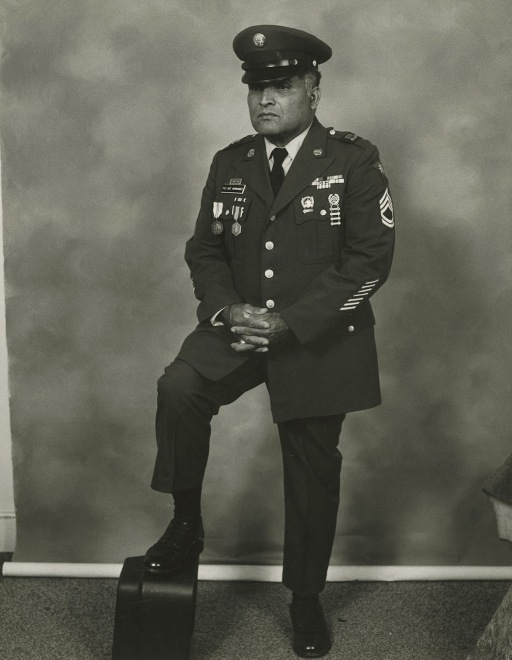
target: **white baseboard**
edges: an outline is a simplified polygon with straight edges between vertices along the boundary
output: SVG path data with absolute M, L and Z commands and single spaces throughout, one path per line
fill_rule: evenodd
M 14 512 L 0 512 L 0 553 L 10 553 L 14 552 L 16 541 L 16 516 Z
M 328 574 L 328 581 L 333 582 L 358 581 L 439 581 L 462 580 L 512 580 L 512 566 L 334 566 L 330 566 Z M 27 562 L 8 562 L 3 565 L 2 575 L 14 577 L 118 578 L 122 568 L 122 564 L 49 563 Z M 228 565 L 211 565 L 205 564 L 199 566 L 199 580 L 281 582 L 282 566 Z

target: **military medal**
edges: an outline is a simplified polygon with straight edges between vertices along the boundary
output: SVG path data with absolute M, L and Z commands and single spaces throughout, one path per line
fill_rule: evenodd
M 222 223 L 218 219 L 222 213 L 223 207 L 223 203 L 213 201 L 213 214 L 215 219 L 211 225 L 211 230 L 215 235 L 219 235 L 223 233 L 224 227 Z
M 235 205 L 232 209 L 233 216 L 235 220 L 235 221 L 232 226 L 231 230 L 233 235 L 238 237 L 241 233 L 242 229 L 241 225 L 238 221 L 239 217 L 241 217 L 241 207 Z
M 311 196 L 306 196 L 301 199 L 301 204 L 303 208 L 303 213 L 313 212 L 314 202 L 314 198 Z
M 337 194 L 330 194 L 328 199 L 330 206 L 329 210 L 330 214 L 330 218 L 331 226 L 341 225 L 340 208 L 339 201 L 340 203 L 340 196 Z
M 211 225 L 211 230 L 215 235 L 219 235 L 223 233 L 224 229 L 222 222 L 218 220 L 214 220 Z

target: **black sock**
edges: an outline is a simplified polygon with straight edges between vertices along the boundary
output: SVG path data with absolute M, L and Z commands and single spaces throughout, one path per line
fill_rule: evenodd
M 294 591 L 292 594 L 292 603 L 299 605 L 312 605 L 319 602 L 319 594 L 305 595 L 298 594 Z
M 197 487 L 189 489 L 177 491 L 172 493 L 174 501 L 174 517 L 181 519 L 198 519 L 201 515 L 201 487 Z

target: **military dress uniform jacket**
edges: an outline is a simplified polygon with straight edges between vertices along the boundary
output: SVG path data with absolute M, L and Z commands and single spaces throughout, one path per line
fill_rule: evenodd
M 267 363 L 267 383 L 274 422 L 299 418 L 337 414 L 373 407 L 380 403 L 379 376 L 373 328 L 375 321 L 369 299 L 387 279 L 392 259 L 394 240 L 393 206 L 376 147 L 353 134 L 326 129 L 315 119 L 274 200 L 263 136 L 248 136 L 215 154 L 203 195 L 194 235 L 187 243 L 185 254 L 198 301 L 198 327 L 187 337 L 178 356 L 207 378 L 217 381 L 238 367 L 254 353 L 237 353 L 229 345 L 236 339 L 226 326 L 212 326 L 211 317 L 227 305 L 243 302 L 280 312 L 292 332 L 289 340 L 260 355 Z

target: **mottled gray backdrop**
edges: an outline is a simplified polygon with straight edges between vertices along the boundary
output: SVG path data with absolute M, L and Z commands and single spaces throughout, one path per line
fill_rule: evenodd
M 391 279 L 375 298 L 384 406 L 348 417 L 341 446 L 345 458 L 340 515 L 333 564 L 508 564 L 510 547 L 497 539 L 493 511 L 480 489 L 484 480 L 511 453 L 511 307 L 512 257 L 510 172 L 512 145 L 510 120 L 512 43 L 510 0 L 317 0 L 310 2 L 246 0 L 3 0 L 2 144 L 8 338 L 19 560 L 120 562 L 127 555 L 140 554 L 168 522 L 168 498 L 148 489 L 154 456 L 153 421 L 156 380 L 195 322 L 195 303 L 182 252 L 191 232 L 211 157 L 216 150 L 252 131 L 247 115 L 240 66 L 230 47 L 234 34 L 252 23 L 281 23 L 312 31 L 333 46 L 334 58 L 323 66 L 323 97 L 318 117 L 324 124 L 355 132 L 378 144 L 391 183 L 396 207 L 398 247 Z M 276 430 L 269 419 L 267 393 L 260 388 L 224 411 L 215 420 L 204 498 L 207 544 L 204 561 L 280 563 L 283 523 L 281 465 Z

